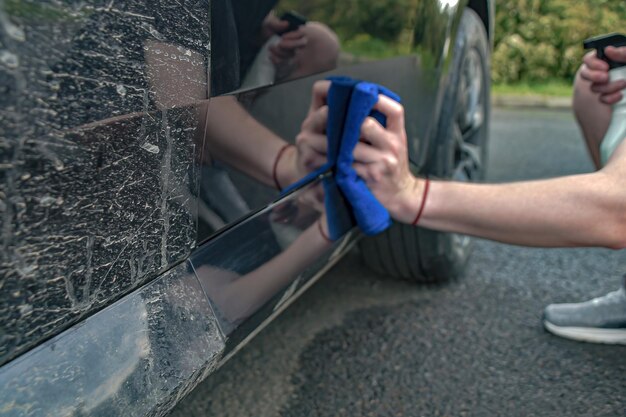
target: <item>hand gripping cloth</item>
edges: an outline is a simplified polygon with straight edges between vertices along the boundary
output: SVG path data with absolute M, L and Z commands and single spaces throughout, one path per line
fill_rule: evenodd
M 352 166 L 354 160 L 353 151 L 360 138 L 360 128 L 366 117 L 371 116 L 384 126 L 386 119 L 383 114 L 373 109 L 378 100 L 379 93 L 400 102 L 399 96 L 382 86 L 345 77 L 330 77 L 331 85 L 328 93 L 327 104 L 329 108 L 326 132 L 328 142 L 327 163 L 314 172 L 282 191 L 286 193 L 312 180 L 330 169 L 334 177 L 325 177 L 323 182 L 325 190 L 325 205 L 328 222 L 330 238 L 335 241 L 344 234 L 356 223 L 364 234 L 371 236 L 382 232 L 391 225 L 391 219 L 388 212 L 369 190 L 364 181 L 357 175 Z

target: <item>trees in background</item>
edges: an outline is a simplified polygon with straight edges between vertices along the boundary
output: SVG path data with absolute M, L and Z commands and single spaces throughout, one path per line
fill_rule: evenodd
M 585 52 L 582 47 L 582 41 L 589 37 L 609 32 L 626 31 L 626 0 L 496 0 L 495 42 L 492 63 L 492 75 L 495 83 L 514 83 L 524 81 L 571 80 Z M 311 0 L 304 2 L 300 0 L 284 0 L 279 3 L 280 9 L 286 10 L 294 8 L 312 20 L 323 22 L 336 31 L 342 42 L 344 51 L 360 56 L 383 57 L 411 51 L 416 39 L 423 43 L 428 40 L 428 34 L 420 34 L 420 26 L 414 22 L 415 15 L 437 15 L 438 2 L 430 0 Z
M 521 81 L 541 81 L 555 79 L 572 80 L 585 52 L 582 46 L 583 40 L 589 37 L 626 29 L 626 2 L 621 0 L 500 0 L 496 2 L 495 43 L 492 64 L 492 77 L 496 83 L 513 83 Z

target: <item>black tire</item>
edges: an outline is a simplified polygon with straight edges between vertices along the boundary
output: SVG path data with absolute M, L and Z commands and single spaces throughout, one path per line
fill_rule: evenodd
M 458 181 L 481 181 L 484 177 L 490 107 L 489 93 L 490 87 L 489 65 L 490 57 L 489 43 L 485 28 L 479 16 L 472 9 L 465 9 L 457 33 L 451 72 L 440 115 L 436 140 L 431 145 L 432 152 L 424 171 L 430 178 L 451 179 Z M 456 278 L 463 272 L 472 248 L 472 241 L 470 237 L 438 232 L 396 223 L 387 231 L 377 236 L 360 240 L 360 248 L 365 264 L 379 273 L 423 283 L 437 283 Z

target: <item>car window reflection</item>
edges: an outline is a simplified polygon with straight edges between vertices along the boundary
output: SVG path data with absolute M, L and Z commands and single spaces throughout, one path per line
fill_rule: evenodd
M 331 244 L 320 235 L 318 220 L 323 209 L 320 199 L 322 188 L 319 182 L 299 191 L 296 196 L 284 201 L 217 238 L 215 242 L 210 242 L 195 253 L 191 260 L 199 281 L 210 300 L 223 332 L 228 335 L 282 291 L 293 292 L 288 290 L 292 286 L 299 287 L 303 282 L 297 278 L 330 248 Z
M 213 75 L 211 85 L 211 95 L 216 96 L 231 92 L 247 90 L 330 70 L 336 68 L 339 55 L 339 41 L 334 31 L 321 22 L 307 21 L 305 17 L 293 11 L 278 11 L 279 4 L 277 0 L 240 1 L 234 0 L 212 1 L 212 50 L 211 71 Z
M 265 106 L 274 106 L 287 101 L 291 104 L 280 116 L 281 124 L 285 125 L 284 119 L 290 119 L 298 128 L 307 113 L 295 109 L 306 109 L 310 100 L 310 88 L 293 104 L 289 92 L 268 90 L 264 91 L 253 91 L 249 94 L 229 95 L 207 99 L 207 75 L 203 57 L 195 51 L 172 44 L 150 40 L 145 42 L 144 49 L 147 76 L 156 106 L 164 114 L 177 112 L 185 108 L 194 115 L 194 139 L 196 146 L 195 159 L 197 174 L 200 179 L 197 189 L 188 190 L 197 197 L 198 241 L 202 241 L 211 234 L 240 219 L 276 198 L 279 189 L 301 178 L 300 174 L 277 187 L 273 170 L 273 165 L 281 148 L 294 141 L 297 130 L 280 135 L 280 126 L 267 126 L 249 111 L 261 96 Z M 146 135 L 146 150 L 154 146 Z

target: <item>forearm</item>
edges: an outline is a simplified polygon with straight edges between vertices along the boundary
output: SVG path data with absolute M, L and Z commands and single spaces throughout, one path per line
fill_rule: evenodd
M 316 222 L 305 230 L 291 245 L 278 255 L 256 269 L 237 279 L 226 288 L 221 290 L 219 303 L 221 311 L 231 320 L 235 321 L 249 316 L 264 304 L 279 291 L 294 280 L 296 276 L 302 272 L 331 247 L 331 243 L 323 237 Z M 323 221 L 324 234 L 328 234 L 326 220 Z
M 388 118 L 385 127 L 369 117 L 361 126 L 361 137 L 365 140 L 355 146 L 353 167 L 379 201 L 387 208 L 395 220 L 437 230 L 466 234 L 518 245 L 552 247 L 595 246 L 622 248 L 626 247 L 626 143 L 619 145 L 604 168 L 594 173 L 539 181 L 487 185 L 453 182 L 433 181 L 429 190 L 426 180 L 418 180 L 410 172 L 403 106 L 381 95 L 375 108 Z
M 466 234 L 518 245 L 552 247 L 595 246 L 622 247 L 625 239 L 626 207 L 618 203 L 623 200 L 621 187 L 601 172 L 539 181 L 487 185 L 438 181 L 432 181 L 419 226 L 444 231 Z M 413 206 L 414 211 L 422 195 L 418 195 Z M 422 191 L 422 187 L 417 187 L 416 194 Z
M 274 186 L 273 169 L 274 163 L 279 152 L 286 142 L 252 117 L 237 101 L 233 96 L 213 98 L 208 113 L 206 147 L 213 157 L 228 164 L 250 176 L 258 181 L 270 186 Z M 289 170 L 281 166 L 279 182 L 283 185 L 290 180 L 285 172 Z

